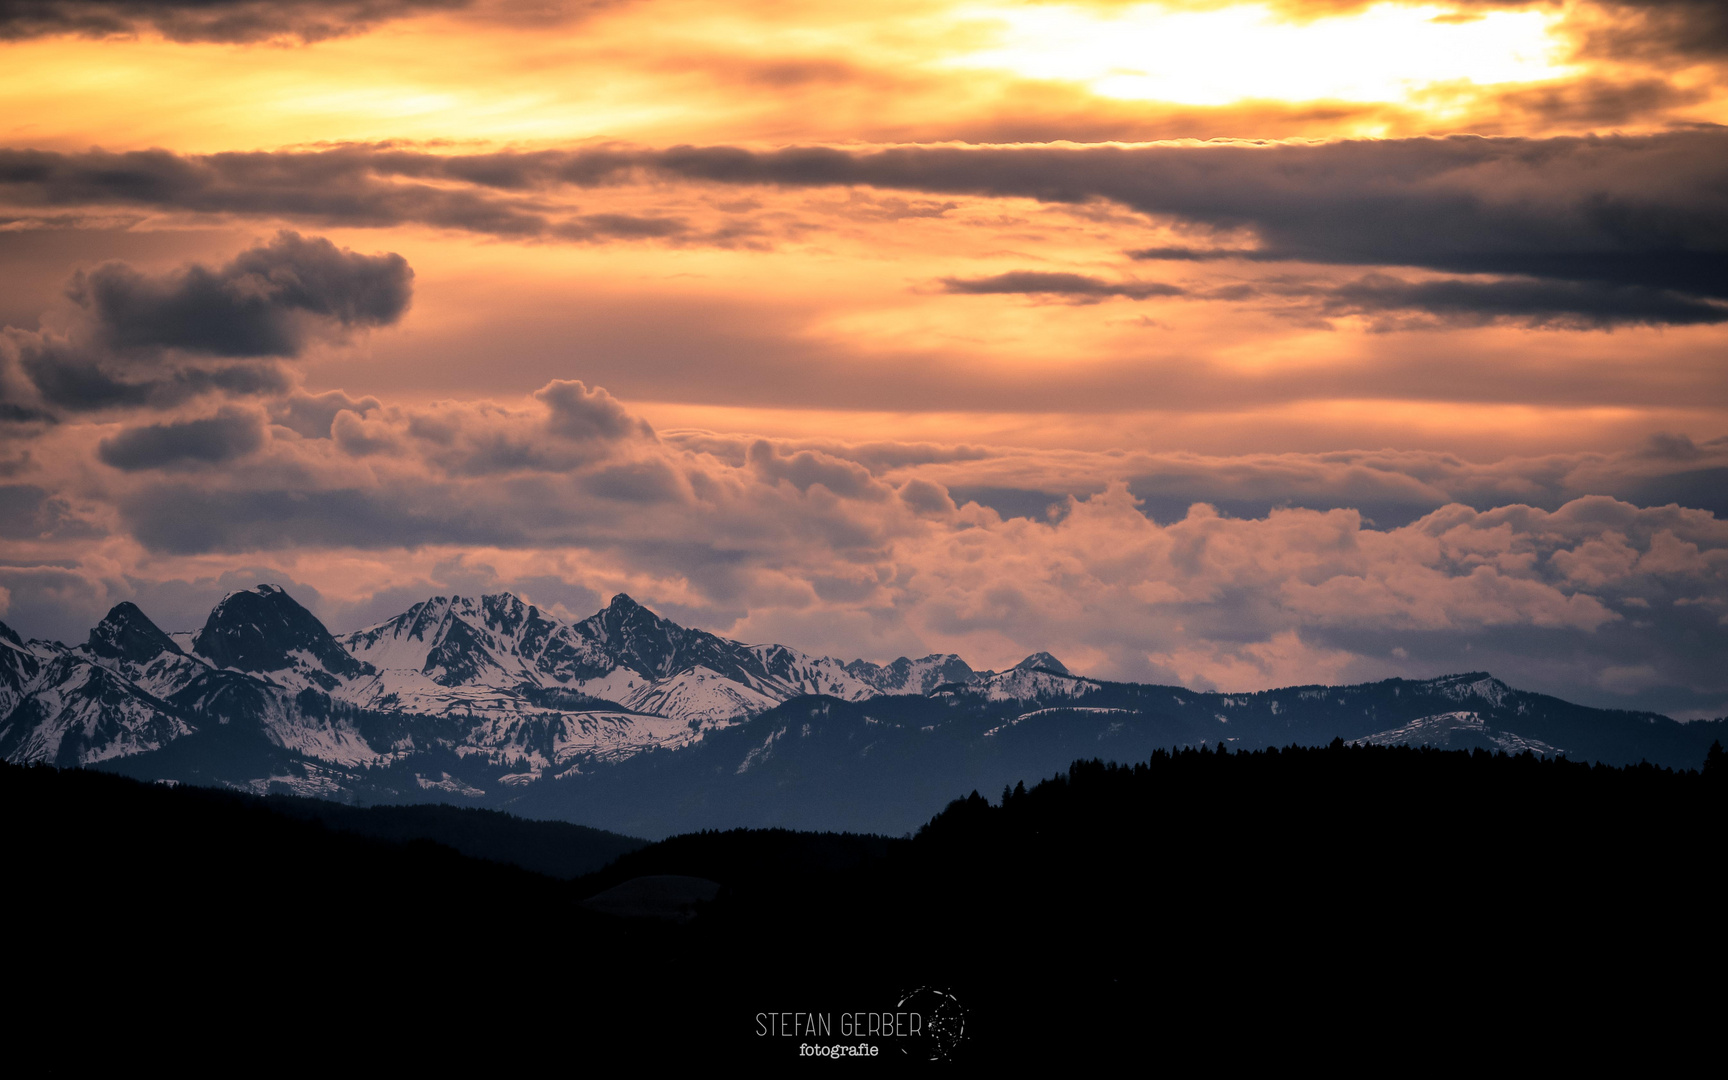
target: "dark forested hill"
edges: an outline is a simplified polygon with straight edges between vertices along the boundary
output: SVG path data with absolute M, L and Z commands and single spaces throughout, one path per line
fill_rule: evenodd
M 1298 687 L 1239 695 L 1199 694 L 1179 688 L 1062 679 L 1033 700 L 994 697 L 969 687 L 952 687 L 927 696 L 892 696 L 857 702 L 801 697 L 677 751 L 654 751 L 550 785 L 533 785 L 513 794 L 509 808 L 526 816 L 563 818 L 654 838 L 701 828 L 774 827 L 902 834 L 918 827 L 958 790 L 998 791 L 1003 785 L 1049 776 L 1077 758 L 1133 763 L 1162 750 L 1224 746 L 1239 750 L 1294 745 L 1323 746 L 1336 738 L 1378 745 L 1431 745 L 1636 764 L 1641 758 L 1679 768 L 1698 768 L 1712 740 L 1728 740 L 1728 720 L 1682 724 L 1655 715 L 1606 712 L 1512 689 L 1486 675 L 1474 674 L 1416 682 L 1397 680 L 1347 687 Z
M 1494 752 L 1334 744 L 1258 752 L 1160 751 L 1130 767 L 1085 760 L 1046 780 L 952 801 L 911 838 L 734 829 L 685 835 L 627 852 L 606 868 L 566 882 L 413 837 L 422 825 L 460 841 L 443 808 L 373 813 L 204 790 L 147 785 L 90 771 L 0 767 L 12 985 L 31 989 L 12 1019 L 45 1047 L 78 1047 L 79 1062 L 170 1060 L 193 1070 L 307 1068 L 336 1059 L 355 1069 L 528 1067 L 636 1055 L 666 1064 L 792 1061 L 800 1044 L 860 1040 L 763 1035 L 764 1014 L 890 1011 L 909 1000 L 964 1016 L 964 1036 L 946 1049 L 994 1067 L 1108 1063 L 1148 1040 L 1228 1039 L 1231 1061 L 1281 1060 L 1319 1039 L 1336 1065 L 1376 1061 L 1381 1033 L 1491 1015 L 1515 1016 L 1520 1029 L 1588 1031 L 1597 1054 L 1632 1044 L 1684 1048 L 1713 1008 L 1689 977 L 1719 965 L 1721 852 L 1728 799 L 1728 760 L 1715 749 L 1701 771 L 1597 766 Z M 687 924 L 607 916 L 581 900 L 616 885 L 676 875 L 715 882 L 720 892 Z M 507 817 L 469 814 L 495 859 L 517 832 L 526 851 L 589 837 Z M 928 1052 L 931 1039 L 878 1046 Z M 351 832 L 346 817 L 386 824 Z

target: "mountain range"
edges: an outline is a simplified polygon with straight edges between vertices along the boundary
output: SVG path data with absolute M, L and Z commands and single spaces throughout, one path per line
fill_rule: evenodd
M 166 634 L 132 603 L 119 603 L 78 646 L 23 638 L 0 623 L 0 759 L 108 769 L 146 779 L 325 797 L 360 803 L 447 800 L 655 836 L 693 828 L 747 825 L 899 832 L 918 824 L 958 792 L 1051 775 L 1079 757 L 1131 761 L 1174 746 L 1322 745 L 1332 740 L 1467 748 L 1695 768 L 1728 721 L 1680 723 L 1655 714 L 1593 709 L 1512 688 L 1486 674 L 1223 694 L 1083 678 L 1042 652 L 1005 671 L 976 671 L 952 653 L 880 664 L 813 656 L 782 645 L 749 645 L 674 624 L 622 594 L 586 620 L 564 621 L 512 595 L 433 597 L 378 625 L 337 636 L 277 585 L 224 596 L 197 631 Z

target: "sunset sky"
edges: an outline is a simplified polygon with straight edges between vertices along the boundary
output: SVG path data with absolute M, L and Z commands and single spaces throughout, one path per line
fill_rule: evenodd
M 1125 2 L 689 0 L 0 0 L 0 618 L 24 634 L 78 641 L 114 602 L 134 600 L 169 630 L 192 628 L 226 590 L 276 581 L 340 632 L 383 619 L 430 595 L 510 590 L 563 616 L 583 617 L 621 590 L 687 626 L 852 659 L 955 651 L 982 669 L 1046 649 L 1083 674 L 1227 690 L 1488 670 L 1522 688 L 1687 719 L 1728 715 L 1728 125 L 1728 7 L 1715 0 Z

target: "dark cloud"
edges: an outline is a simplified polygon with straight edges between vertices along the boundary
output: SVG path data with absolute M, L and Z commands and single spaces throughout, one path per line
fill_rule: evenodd
M 1469 280 L 1449 279 L 1412 282 L 1388 274 L 1371 274 L 1339 286 L 1283 281 L 1231 286 L 1197 295 L 1237 301 L 1263 297 L 1311 300 L 1328 316 L 1360 315 L 1370 317 L 1383 330 L 1424 325 L 1479 325 L 1506 320 L 1529 326 L 1600 330 L 1617 326 L 1701 325 L 1728 322 L 1728 306 L 1669 290 L 1635 286 L 1533 279 Z M 941 278 L 946 292 L 965 294 L 1025 294 L 1064 297 L 1079 303 L 1095 303 L 1114 296 L 1141 299 L 1188 295 L 1187 289 L 1155 282 L 1113 282 L 1079 274 L 1018 271 L 977 279 Z
M 558 187 L 632 183 L 651 175 L 730 185 L 865 186 L 936 194 L 1027 197 L 1062 204 L 1106 199 L 1154 217 L 1255 235 L 1254 259 L 1371 266 L 1399 266 L 1667 289 L 1693 296 L 1728 297 L 1728 128 L 1700 127 L 1641 136 L 1510 138 L 1464 136 L 1323 143 L 1059 147 L 908 147 L 871 151 L 806 146 L 764 152 L 724 146 L 648 150 L 626 147 L 473 155 L 439 155 L 388 147 L 353 146 L 311 153 L 175 155 L 163 151 L 67 154 L 39 151 L 0 151 L 0 185 L 14 201 L 46 205 L 140 205 L 203 212 L 283 216 L 350 225 L 394 225 L 410 221 L 506 236 L 550 237 L 558 221 L 527 195 Z M 1166 249 L 1139 252 L 1145 259 L 1218 254 Z
M 109 263 L 75 277 L 67 294 L 91 315 L 101 342 L 119 350 L 171 348 L 224 357 L 295 356 L 303 350 L 310 335 L 320 330 L 345 330 L 387 325 L 399 320 L 410 302 L 413 272 L 403 257 L 394 253 L 369 256 L 338 248 L 328 240 L 284 231 L 267 244 L 241 253 L 227 265 L 212 270 L 196 264 L 168 276 L 150 277 L 124 263 Z
M 332 438 L 332 423 L 337 413 L 346 410 L 362 415 L 381 408 L 380 402 L 373 397 L 354 399 L 339 389 L 315 395 L 299 392 L 269 404 L 269 416 L 271 423 L 288 428 L 307 438 Z
M 1181 295 L 1186 291 L 1179 287 L 1155 282 L 1110 282 L 1094 277 L 1072 273 L 1023 271 L 1012 272 L 976 279 L 944 278 L 940 281 L 946 292 L 964 294 L 1027 294 L 1065 296 L 1085 302 L 1095 302 L 1112 297 L 1124 297 L 1136 300 Z
M 1688 470 L 1626 482 L 1615 492 L 1627 501 L 1640 506 L 1663 506 L 1672 504 L 1711 511 L 1719 520 L 1728 521 L 1728 466 Z
M 683 236 L 692 231 L 689 225 L 680 219 L 619 214 L 592 214 L 573 217 L 549 229 L 550 235 L 558 239 L 578 241 L 598 241 L 608 239 L 660 239 Z
M 98 456 L 103 462 L 117 469 L 131 471 L 226 463 L 253 453 L 262 446 L 264 439 L 264 421 L 257 413 L 226 407 L 212 417 L 129 428 L 99 443 Z
M 542 236 L 551 224 L 539 210 L 466 189 L 386 182 L 384 177 L 445 178 L 487 189 L 515 187 L 512 168 L 492 168 L 483 158 L 446 169 L 437 156 L 362 145 L 312 153 L 228 153 L 180 156 L 164 150 L 67 154 L 25 150 L 0 150 L 0 180 L 23 205 L 52 207 L 102 205 L 155 207 L 201 213 L 285 217 L 331 224 L 377 227 L 416 223 L 510 237 Z
M 1673 291 L 1646 287 L 1515 279 L 1488 282 L 1456 280 L 1410 282 L 1387 275 L 1376 274 L 1324 291 L 1323 308 L 1330 314 L 1366 314 L 1425 312 L 1449 324 L 1477 324 L 1510 319 L 1530 325 L 1575 328 L 1605 328 L 1620 325 L 1692 325 L 1728 322 L 1728 305 L 1698 300 Z
M 8 189 L 14 201 L 29 206 L 112 206 L 169 208 L 194 213 L 288 218 L 335 226 L 383 227 L 418 224 L 515 239 L 584 242 L 680 238 L 692 233 L 689 225 L 678 218 L 611 213 L 560 215 L 542 201 L 519 195 L 564 179 L 556 173 L 567 154 L 438 155 L 363 144 L 309 153 L 225 153 L 181 156 L 160 149 L 113 154 L 100 150 L 71 155 L 29 150 L 0 150 L 0 189 Z
M 603 150 L 573 157 L 562 172 L 572 180 L 595 182 L 636 166 L 714 182 L 797 185 L 861 184 L 936 192 L 1026 196 L 1061 203 L 1106 198 L 1151 215 L 1258 235 L 1254 259 L 1361 265 L 1411 265 L 1455 272 L 1507 274 L 1672 289 L 1694 295 L 1728 296 L 1728 129 L 1709 128 L 1638 137 L 1528 139 L 1461 137 L 1295 144 L 1064 148 L 909 148 L 862 153 L 815 147 L 759 153 L 730 147 L 676 148 L 623 161 Z
M 19 424 L 39 423 L 52 424 L 57 422 L 53 414 L 40 409 L 5 401 L 0 401 L 0 423 Z
M 1696 104 L 1708 99 L 1710 92 L 1705 86 L 1682 87 L 1662 78 L 1614 80 L 1597 76 L 1571 79 L 1505 91 L 1496 96 L 1495 103 L 1498 109 L 1523 114 L 1550 125 L 1563 124 L 1599 128 L 1630 124 L 1668 109 Z
M 395 492 L 355 489 L 316 490 L 286 489 L 211 490 L 191 485 L 155 485 L 120 501 L 120 511 L 135 537 L 154 551 L 173 554 L 274 551 L 304 547 L 347 546 L 368 549 L 446 544 L 522 546 L 533 536 L 528 512 L 503 517 L 484 501 L 468 506 L 454 505 L 448 493 L 425 490 Z
M 154 32 L 174 41 L 240 43 L 286 38 L 312 42 L 358 33 L 379 22 L 414 16 L 423 12 L 467 8 L 473 0 L 0 0 L 0 39 L 16 40 L 35 37 L 65 35 L 104 37 Z
M 1569 6 L 1563 26 L 1578 38 L 1581 51 L 1586 55 L 1662 60 L 1675 56 L 1708 58 L 1728 54 L 1728 7 L 1719 0 L 1586 0 Z M 1282 14 L 1308 18 L 1357 12 L 1375 5 L 1380 0 L 1278 0 L 1274 5 Z M 1467 21 L 1486 11 L 1561 8 L 1560 0 L 1449 0 L 1442 6 L 1455 9 L 1451 19 Z M 1445 15 L 1435 21 L 1449 20 Z
M 0 336 L 0 361 L 23 372 L 40 401 L 15 400 L 15 409 L 42 411 L 41 405 L 76 411 L 126 407 L 169 408 L 206 393 L 241 397 L 280 394 L 292 381 L 275 357 L 297 357 L 315 337 L 333 337 L 398 321 L 410 303 L 413 272 L 399 254 L 360 255 L 323 240 L 285 231 L 266 244 L 242 252 L 230 262 L 214 269 L 195 264 L 165 275 L 148 275 L 125 263 L 111 262 L 74 276 L 67 293 L 78 319 L 67 333 L 6 329 Z M 288 424 L 311 422 L 317 409 L 304 402 L 283 414 Z M 0 394 L 19 399 L 19 387 L 0 370 Z
M 290 381 L 279 365 L 272 362 L 229 364 L 164 364 L 157 359 L 120 356 L 51 335 L 17 335 L 19 366 L 27 374 L 45 404 L 77 412 L 120 407 L 170 408 L 207 392 L 247 396 L 277 393 L 287 389 Z
M 28 484 L 0 484 L 0 539 L 63 539 L 101 535 L 99 531 L 75 516 L 65 500 L 44 488 Z
M 1589 26 L 1584 35 L 1584 51 L 1600 55 L 1661 61 L 1674 56 L 1708 58 L 1728 57 L 1728 7 L 1719 0 L 1609 0 L 1600 6 L 1610 17 L 1606 23 Z
M 899 491 L 900 499 L 916 513 L 931 515 L 946 515 L 955 511 L 956 506 L 948 491 L 941 485 L 920 479 L 913 479 L 906 482 Z
M 1304 317 L 1365 316 L 1374 330 L 1392 330 L 1447 326 L 1476 326 L 1505 321 L 1525 326 L 1571 329 L 1608 329 L 1619 326 L 1707 325 L 1728 322 L 1728 304 L 1700 299 L 1669 290 L 1588 282 L 1547 281 L 1527 278 L 1411 281 L 1377 272 L 1343 284 L 1288 278 L 1278 278 L 1221 287 L 1198 294 L 1207 298 L 1235 301 L 1269 300 L 1293 305 L 1290 310 Z

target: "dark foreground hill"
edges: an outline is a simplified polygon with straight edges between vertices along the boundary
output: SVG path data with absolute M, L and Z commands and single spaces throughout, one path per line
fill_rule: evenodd
M 1707 1037 L 1712 973 L 1720 970 L 1722 849 L 1727 766 L 1718 752 L 1701 772 L 1593 766 L 1501 754 L 1345 745 L 1254 753 L 1162 752 L 1131 768 L 1079 762 L 1065 774 L 991 800 L 957 799 L 909 839 L 748 829 L 687 835 L 626 853 L 606 869 L 571 882 L 467 856 L 427 840 L 387 841 L 332 828 L 280 802 L 46 769 L 1 768 L 12 985 L 27 988 L 10 1019 L 51 1061 L 159 1063 L 196 1071 L 560 1068 L 794 1062 L 801 1046 L 875 1045 L 881 1066 L 936 1049 L 995 1067 L 1107 1063 L 1152 1054 L 1172 1067 L 1197 1061 L 1393 1067 L 1464 1058 L 1488 1045 L 1507 1064 L 1587 1050 L 1603 1062 L 1619 1047 L 1674 1054 Z M 585 896 L 660 874 L 709 879 L 722 889 L 689 924 L 611 917 L 584 907 Z M 963 1021 L 962 1037 L 848 1034 L 846 1019 L 916 1011 Z M 1481 1040 L 1508 1029 L 1535 1034 L 1509 1045 Z

